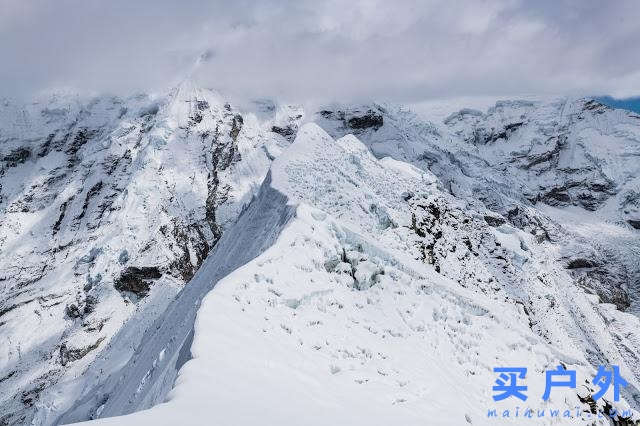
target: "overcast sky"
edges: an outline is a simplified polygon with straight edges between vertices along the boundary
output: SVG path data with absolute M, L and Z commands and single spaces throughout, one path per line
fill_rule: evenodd
M 29 97 L 43 91 L 63 88 L 81 92 L 105 92 L 125 94 L 135 91 L 163 91 L 190 74 L 201 84 L 227 93 L 253 97 L 271 96 L 302 101 L 311 99 L 334 100 L 370 99 L 412 102 L 438 97 L 487 95 L 504 96 L 522 94 L 608 94 L 624 96 L 640 94 L 640 1 L 538 1 L 501 0 L 489 1 L 357 1 L 242 1 L 82 0 L 0 0 L 0 96 Z

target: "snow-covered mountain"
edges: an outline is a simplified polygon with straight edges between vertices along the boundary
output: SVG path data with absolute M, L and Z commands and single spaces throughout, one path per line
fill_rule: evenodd
M 232 223 L 260 186 L 272 159 L 289 141 L 271 130 L 274 125 L 290 130 L 301 117 L 299 111 L 266 103 L 256 106 L 262 121 L 255 114 L 243 116 L 214 92 L 196 88 L 187 82 L 165 97 L 154 99 L 140 95 L 129 99 L 99 98 L 85 102 L 71 96 L 58 96 L 25 106 L 5 102 L 1 109 L 1 191 L 0 262 L 2 293 L 0 320 L 3 342 L 1 353 L 2 419 L 9 423 L 26 422 L 34 415 L 39 418 L 56 409 L 57 402 L 41 402 L 42 391 L 82 376 L 98 354 L 116 354 L 124 360 L 136 349 L 144 332 L 166 310 L 172 300 L 196 272 L 227 226 Z
M 618 365 L 628 384 L 615 408 L 637 420 L 640 407 L 639 319 L 640 251 L 640 116 L 588 100 L 502 101 L 484 112 L 465 108 L 438 122 L 394 105 L 326 106 L 315 112 L 262 100 L 242 110 L 229 105 L 219 94 L 185 83 L 165 97 L 99 98 L 88 102 L 65 95 L 25 106 L 5 102 L 0 109 L 1 282 L 0 333 L 5 338 L 0 367 L 0 424 L 56 424 L 135 413 L 101 421 L 116 424 L 280 424 L 483 424 L 501 421 L 487 416 L 487 409 L 569 409 L 575 422 L 609 422 L 596 413 L 610 413 L 613 406 L 593 399 L 590 381 L 599 365 Z M 493 403 L 494 366 L 528 366 L 529 402 Z M 548 402 L 541 402 L 545 372 L 561 364 L 578 372 L 578 389 L 556 388 Z

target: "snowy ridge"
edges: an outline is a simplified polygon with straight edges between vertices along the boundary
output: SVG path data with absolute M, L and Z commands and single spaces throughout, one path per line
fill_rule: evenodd
M 117 424 L 200 424 L 203 418 L 225 424 L 346 424 L 496 424 L 501 420 L 485 418 L 489 408 L 570 410 L 573 424 L 608 423 L 589 416 L 610 413 L 611 405 L 591 400 L 591 380 L 598 365 L 618 365 L 630 384 L 615 407 L 637 420 L 640 406 L 640 324 L 638 319 L 640 290 L 640 180 L 640 122 L 637 115 L 607 108 L 591 100 L 500 101 L 486 111 L 464 109 L 433 123 L 401 107 L 389 105 L 329 106 L 315 112 L 262 100 L 243 110 L 233 107 L 214 91 L 197 88 L 187 81 L 164 97 L 100 98 L 87 102 L 67 95 L 20 108 L 6 101 L 0 109 L 0 254 L 1 277 L 0 330 L 10 343 L 0 353 L 0 424 L 56 424 L 142 412 L 100 421 Z M 492 406 L 493 366 L 528 366 L 529 401 Z M 561 364 L 578 371 L 578 390 L 555 388 L 549 402 L 542 403 L 544 372 Z
M 241 215 L 234 227 L 224 235 L 190 283 L 172 302 L 162 316 L 146 331 L 136 351 L 126 365 L 114 370 L 112 374 L 103 379 L 105 369 L 114 364 L 111 356 L 120 357 L 118 350 L 112 350 L 106 353 L 106 357 L 93 364 L 88 374 L 96 374 L 96 381 L 88 381 L 99 385 L 83 390 L 83 396 L 58 422 L 67 423 L 92 417 L 124 414 L 149 407 L 162 401 L 174 382 L 177 371 L 189 357 L 194 318 L 201 300 L 217 281 L 238 267 L 248 262 L 269 247 L 292 215 L 294 211 L 287 206 L 287 198 L 270 188 L 268 175 L 257 197 Z M 130 337 L 117 335 L 112 342 L 113 348 L 127 344 L 119 341 Z
M 585 345 L 599 348 L 610 362 L 619 364 L 632 384 L 628 398 L 639 388 L 632 369 L 615 350 L 601 313 L 617 311 L 580 291 L 563 268 L 546 267 L 545 283 L 525 282 L 546 260 L 544 253 L 550 247 L 532 235 L 505 224 L 496 229 L 487 225 L 482 216 L 470 210 L 455 212 L 457 200 L 441 191 L 434 175 L 391 160 L 377 161 L 353 135 L 335 141 L 314 123 L 302 127 L 294 144 L 271 165 L 272 187 L 297 204 L 295 218 L 286 225 L 272 247 L 219 282 L 204 300 L 198 314 L 191 360 L 185 364 L 166 403 L 129 416 L 99 421 L 105 424 L 197 424 L 204 418 L 214 423 L 249 424 L 425 424 L 496 424 L 501 420 L 485 419 L 494 375 L 492 368 L 499 365 L 526 365 L 529 369 L 528 386 L 533 399 L 544 391 L 544 371 L 561 364 L 577 371 L 580 384 L 595 373 Z M 423 256 L 426 218 L 415 215 L 434 198 L 452 210 L 453 225 L 484 223 L 484 231 L 493 235 L 508 267 L 518 268 L 518 282 L 501 281 L 495 291 L 485 294 L 481 288 L 466 288 L 430 266 Z M 589 386 L 581 384 L 576 391 L 558 388 L 540 408 L 570 410 L 574 422 L 587 424 Z M 544 291 L 557 298 L 555 307 L 533 327 L 531 314 L 516 298 L 525 294 L 536 300 L 536 291 Z M 458 248 L 461 270 L 478 242 L 471 233 L 471 248 Z M 628 324 L 627 333 L 639 324 L 637 317 L 617 312 L 618 320 Z M 525 405 L 515 402 L 502 406 L 514 411 Z M 446 222 L 430 225 L 446 233 Z M 557 421 L 546 418 L 535 424 L 553 424 Z M 616 407 L 621 410 L 630 408 L 624 401 Z

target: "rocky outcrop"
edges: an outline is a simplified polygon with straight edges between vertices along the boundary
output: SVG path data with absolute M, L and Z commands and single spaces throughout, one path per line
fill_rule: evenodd
M 81 318 L 92 313 L 95 309 L 99 299 L 92 295 L 88 295 L 83 298 L 78 298 L 76 302 L 68 305 L 65 309 L 67 316 L 72 319 Z M 87 291 L 91 288 L 89 287 Z
M 348 127 L 357 130 L 369 129 L 378 130 L 384 123 L 383 117 L 380 113 L 370 109 L 362 115 L 356 115 L 348 118 L 347 123 Z
M 71 362 L 76 361 L 82 358 L 92 351 L 98 348 L 104 339 L 104 337 L 99 339 L 93 343 L 87 346 L 78 348 L 73 348 L 67 347 L 66 343 L 63 343 L 60 348 L 60 362 L 62 366 L 64 366 Z
M 442 197 L 431 196 L 427 197 L 415 197 L 409 201 L 412 213 L 410 229 L 415 235 L 415 243 L 420 260 L 433 266 L 437 272 L 454 280 L 464 287 L 471 287 L 487 294 L 503 291 L 503 287 L 507 287 L 519 281 L 520 265 L 524 262 L 525 258 L 504 248 L 490 228 L 503 225 L 506 221 L 499 225 L 487 223 L 486 217 L 496 217 L 489 214 L 481 215 L 465 209 L 460 204 Z
M 114 282 L 114 287 L 121 292 L 129 292 L 134 294 L 139 297 L 143 297 L 146 296 L 153 281 L 162 277 L 162 274 L 157 266 L 149 266 L 137 267 L 131 266 L 126 268 Z
M 280 135 L 284 137 L 288 140 L 292 140 L 293 138 L 297 132 L 297 126 L 293 125 L 289 125 L 284 127 L 276 126 L 272 126 L 271 131 Z
M 6 165 L 8 167 L 15 167 L 20 164 L 22 164 L 31 156 L 31 152 L 28 148 L 20 147 L 3 156 L 2 160 Z
M 377 106 L 374 108 L 354 108 L 345 110 L 339 109 L 324 109 L 318 112 L 319 116 L 326 120 L 335 121 L 339 122 L 342 130 L 352 132 L 356 134 L 371 130 L 375 132 L 384 125 L 384 108 Z

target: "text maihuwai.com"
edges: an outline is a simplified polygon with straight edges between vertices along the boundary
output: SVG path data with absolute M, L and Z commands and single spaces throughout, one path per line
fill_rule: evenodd
M 515 398 L 525 402 L 528 398 L 527 392 L 528 388 L 525 382 L 527 371 L 527 367 L 497 367 L 492 370 L 498 374 L 493 387 L 494 394 L 492 398 L 497 402 L 511 398 Z M 614 402 L 620 400 L 620 389 L 627 386 L 628 382 L 621 376 L 618 366 L 613 366 L 609 369 L 599 365 L 596 375 L 591 382 L 598 390 L 590 396 L 594 402 L 602 398 L 609 389 L 613 387 Z M 529 408 L 521 409 L 517 406 L 516 410 L 504 410 L 500 413 L 496 408 L 487 410 L 487 417 L 499 417 L 508 418 L 512 417 L 525 418 L 555 417 L 578 418 L 582 415 L 581 409 L 577 407 L 575 411 L 554 409 L 540 409 L 536 410 Z M 542 396 L 542 401 L 547 401 L 554 387 L 576 388 L 576 370 L 568 370 L 563 365 L 559 365 L 555 370 L 549 370 L 545 372 L 545 390 Z M 619 414 L 614 407 L 609 407 L 605 414 L 612 418 L 631 417 L 631 410 L 625 410 Z M 597 413 L 597 417 L 604 418 L 603 413 Z M 586 417 L 591 417 L 592 413 L 588 412 Z

